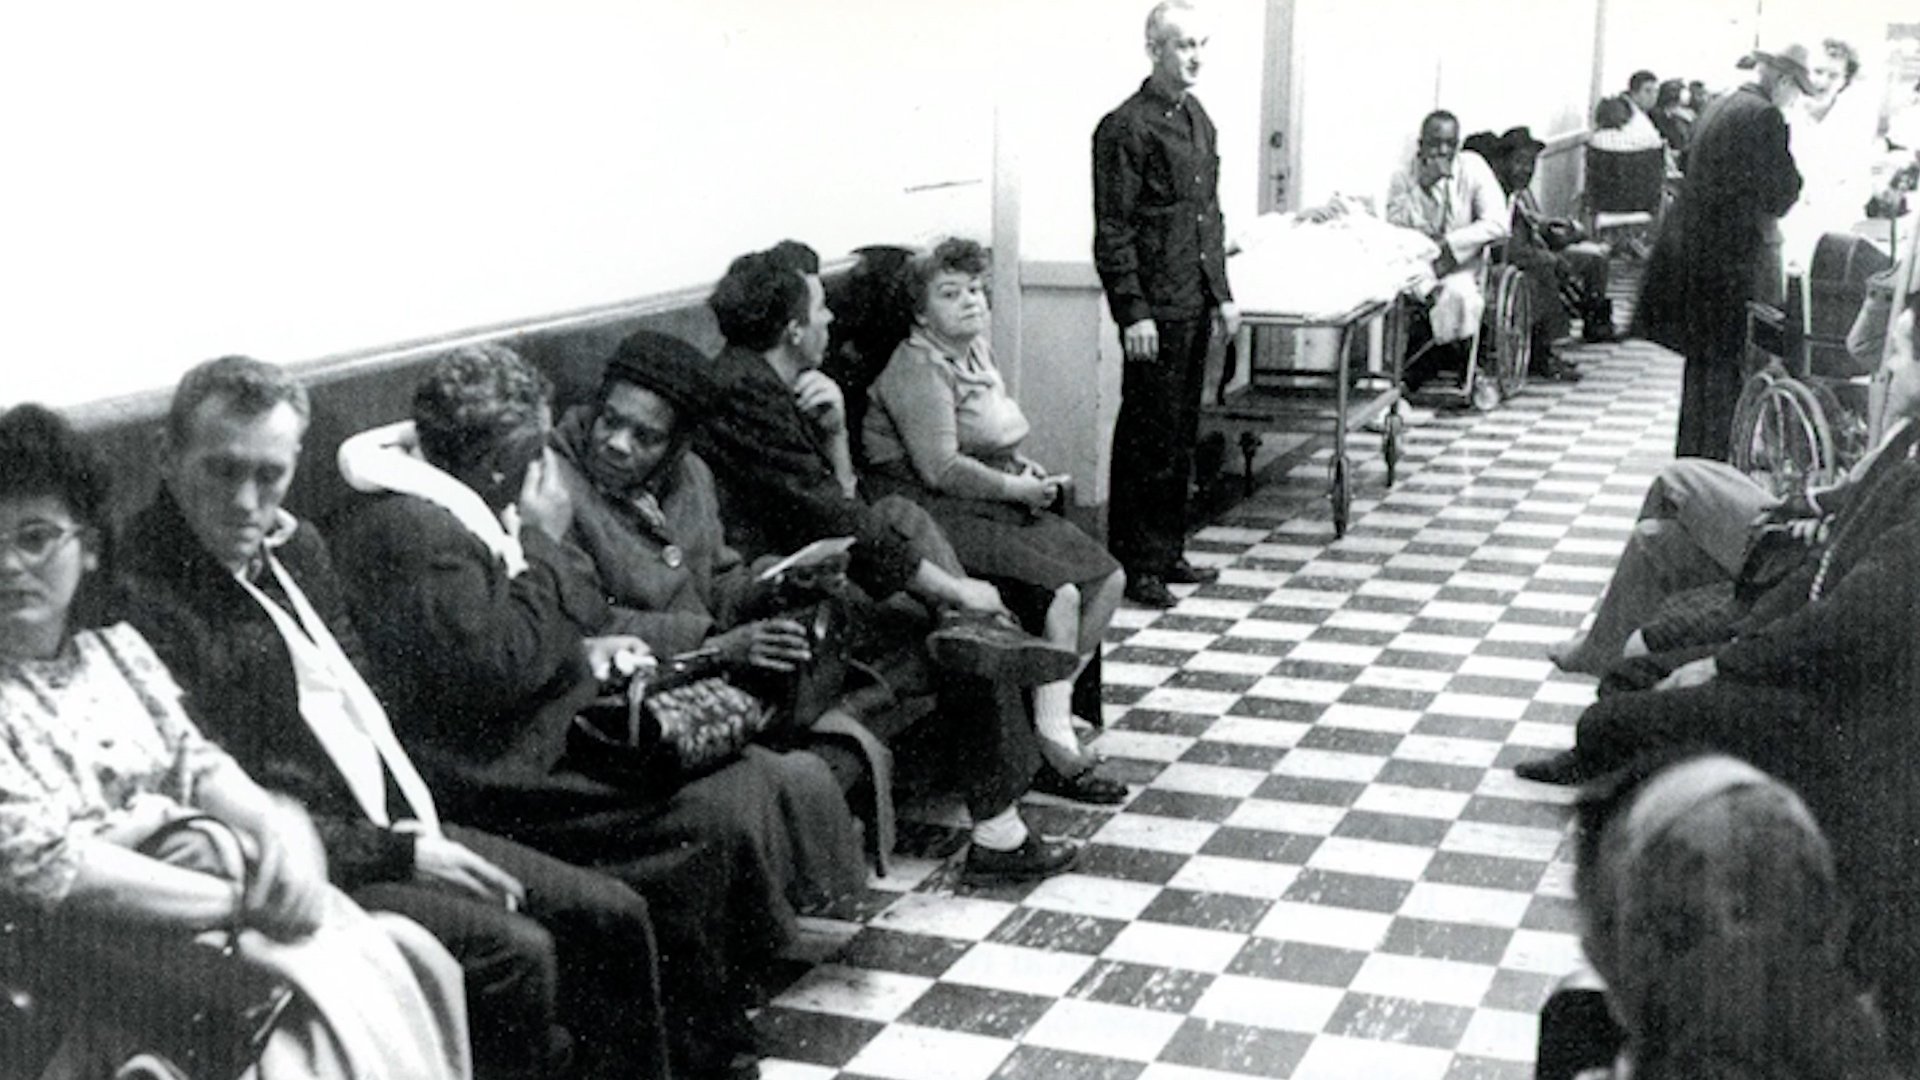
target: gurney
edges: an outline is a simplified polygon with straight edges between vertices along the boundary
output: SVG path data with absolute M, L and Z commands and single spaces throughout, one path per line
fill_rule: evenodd
M 1242 237 L 1229 271 L 1243 319 L 1218 384 L 1202 408 L 1202 428 L 1237 437 L 1245 465 L 1244 481 L 1250 494 L 1260 431 L 1333 434 L 1329 479 L 1335 536 L 1344 535 L 1349 518 L 1353 464 L 1347 452 L 1347 428 L 1382 416 L 1382 451 L 1389 487 L 1395 480 L 1402 420 L 1392 406 L 1400 399 L 1401 367 L 1406 349 L 1404 321 L 1393 316 L 1401 296 L 1433 288 L 1432 262 L 1439 252 L 1430 239 L 1361 213 L 1311 223 L 1288 213 L 1262 216 Z M 1260 356 L 1255 344 L 1277 332 L 1294 336 L 1293 362 L 1276 363 Z M 1368 362 L 1356 372 L 1352 359 L 1361 331 L 1369 337 Z

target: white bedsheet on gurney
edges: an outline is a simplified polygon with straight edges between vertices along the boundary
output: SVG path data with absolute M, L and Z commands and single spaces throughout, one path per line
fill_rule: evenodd
M 1438 255 L 1437 245 L 1417 231 L 1394 226 L 1364 214 L 1348 214 L 1314 224 L 1288 213 L 1261 215 L 1240 237 L 1241 251 L 1232 261 L 1230 272 L 1234 295 L 1243 314 L 1279 315 L 1310 320 L 1335 318 L 1372 301 L 1390 299 L 1405 289 L 1424 294 L 1436 285 L 1430 264 Z

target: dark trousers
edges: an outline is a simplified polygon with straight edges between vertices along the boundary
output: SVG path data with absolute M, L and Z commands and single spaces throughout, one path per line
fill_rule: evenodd
M 1739 360 L 1731 356 L 1687 356 L 1684 366 L 1676 451 L 1677 458 L 1695 457 L 1721 461 L 1729 461 L 1734 413 L 1745 379 Z
M 1642 755 L 1693 748 L 1714 750 L 1739 757 L 1791 784 L 1800 784 L 1827 759 L 1826 733 L 1835 710 L 1824 703 L 1797 692 L 1719 678 L 1685 689 L 1615 693 L 1601 698 L 1584 712 L 1577 724 L 1576 751 L 1591 771 L 1608 771 L 1625 766 Z
M 1004 811 L 1028 790 L 1040 764 L 1039 747 L 1022 690 L 977 678 L 934 672 L 922 642 L 929 630 L 929 613 L 921 602 L 901 594 L 879 603 L 863 597 L 853 604 L 853 654 L 885 673 L 898 694 L 936 690 L 941 704 L 936 714 L 916 725 L 909 741 L 934 746 L 950 780 L 962 792 L 975 821 Z M 968 575 L 941 527 L 918 502 L 892 494 L 871 504 L 922 558 L 957 578 Z
M 438 883 L 396 882 L 368 885 L 352 894 L 363 907 L 405 915 L 433 934 L 462 963 L 478 1077 L 535 1077 L 553 1076 L 565 1061 L 570 1043 L 577 1076 L 665 1078 L 668 1074 L 654 936 L 646 901 L 625 884 L 484 832 L 450 825 L 446 834 L 521 881 L 526 888 L 526 903 L 520 914 Z
M 1202 314 L 1191 319 L 1158 319 L 1159 350 L 1155 360 L 1125 362 L 1121 405 L 1113 436 L 1109 538 L 1109 548 L 1131 576 L 1162 574 L 1182 557 L 1186 533 L 1192 464 L 1212 321 Z

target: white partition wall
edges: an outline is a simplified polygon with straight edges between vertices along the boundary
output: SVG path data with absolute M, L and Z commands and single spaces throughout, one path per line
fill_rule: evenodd
M 300 6 L 237 0 L 75 0 L 59 4 L 9 4 L 0 15 L 0 91 L 10 103 L 0 136 L 10 164 L 0 179 L 10 356 L 0 401 L 75 401 L 164 386 L 192 362 L 232 351 L 292 362 L 694 286 L 714 280 L 734 253 L 794 235 L 832 256 L 864 243 L 990 231 L 995 44 L 985 12 L 893 0 L 542 0 L 353 0 Z

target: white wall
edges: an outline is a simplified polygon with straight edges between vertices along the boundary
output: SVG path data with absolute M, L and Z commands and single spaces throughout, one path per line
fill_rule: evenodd
M 1443 4 L 1408 0 L 1300 0 L 1294 36 L 1303 85 L 1298 137 L 1301 157 L 1297 187 L 1302 206 L 1321 203 L 1334 194 L 1383 195 L 1390 175 L 1411 155 L 1421 117 L 1439 107 L 1456 113 L 1465 133 L 1527 125 L 1543 139 L 1580 130 L 1589 104 L 1596 0 L 1448 0 Z
M 1008 0 L 1000 46 L 1008 60 L 1002 69 L 1006 132 L 1020 173 L 1020 241 L 1023 260 L 1090 262 L 1092 241 L 1091 138 L 1099 119 L 1135 90 L 1150 71 L 1144 48 L 1144 24 L 1151 0 Z M 1265 0 L 1215 0 L 1204 6 L 1211 17 L 1211 37 L 1197 93 L 1220 133 L 1222 207 L 1230 230 L 1257 212 Z
M 233 0 L 75 0 L 7 6 L 0 16 L 0 94 L 10 103 L 0 127 L 0 233 L 11 348 L 0 399 L 67 402 L 168 385 L 186 365 L 230 351 L 290 362 L 696 285 L 718 276 L 731 254 L 793 235 L 833 255 L 867 242 L 990 230 L 993 53 L 988 20 L 951 7 L 886 0 L 644 0 L 355 0 L 300 6 Z

